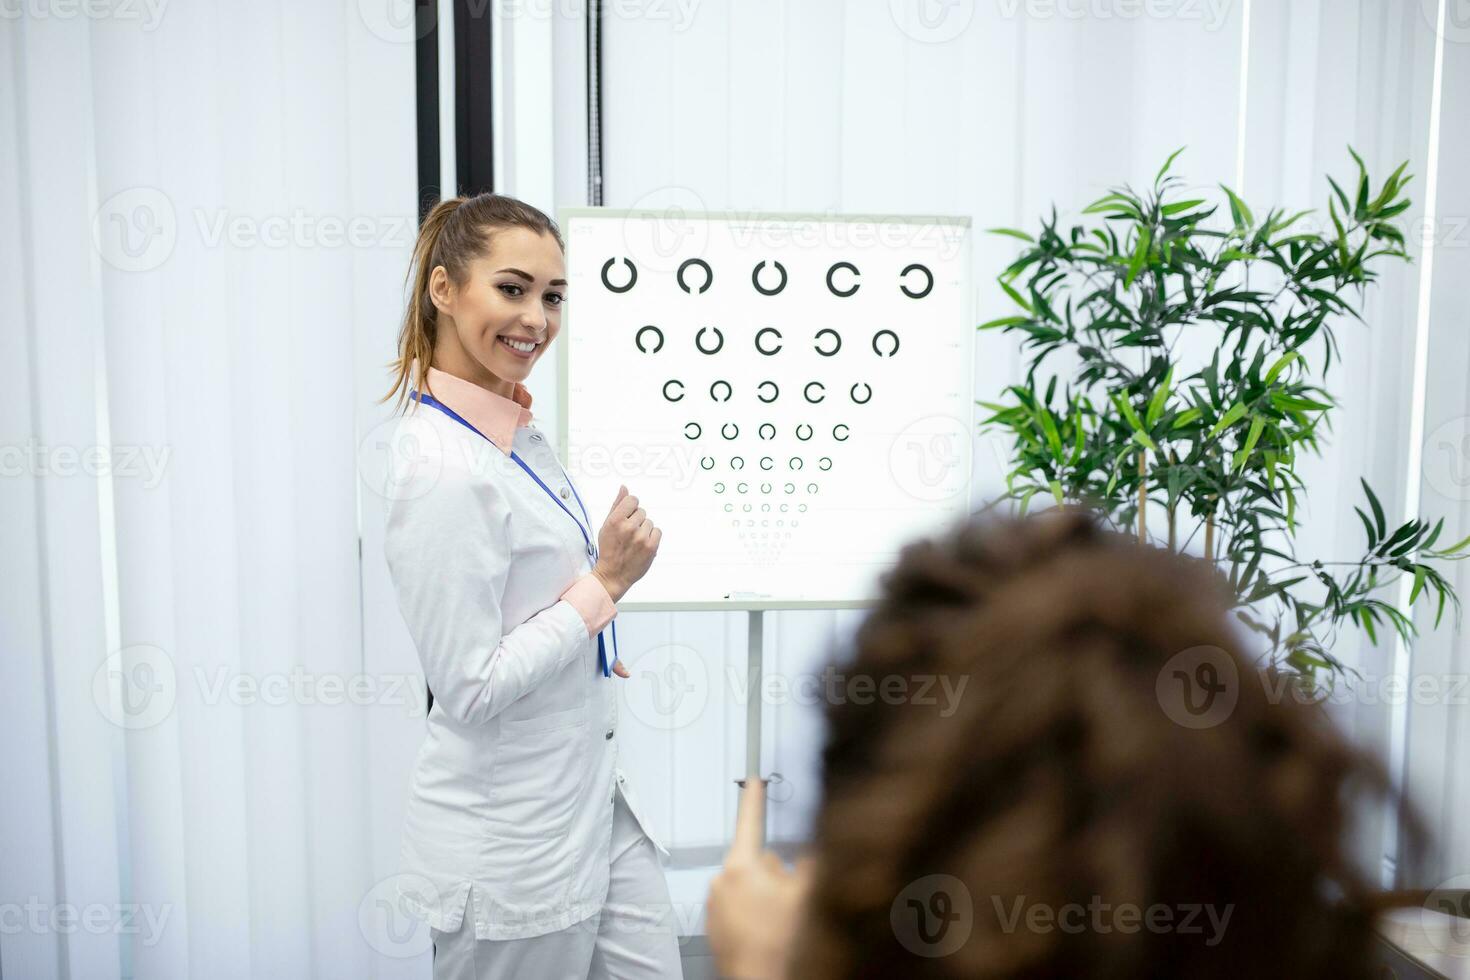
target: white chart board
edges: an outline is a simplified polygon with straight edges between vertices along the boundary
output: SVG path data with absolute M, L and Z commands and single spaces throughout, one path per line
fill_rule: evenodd
M 971 233 L 969 218 L 665 212 L 578 208 L 560 212 L 568 259 L 568 298 L 560 347 L 560 452 L 598 527 L 620 484 L 627 485 L 663 532 L 658 558 L 620 609 L 853 607 L 869 604 L 878 595 L 878 578 L 908 540 L 940 530 L 969 513 L 974 416 Z

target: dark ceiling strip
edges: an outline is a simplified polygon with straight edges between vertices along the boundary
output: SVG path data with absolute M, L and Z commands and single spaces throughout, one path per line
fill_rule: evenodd
M 493 152 L 494 147 L 493 112 L 492 4 L 481 0 L 454 0 L 456 153 L 458 192 L 467 196 L 494 191 Z
M 415 0 L 415 32 L 418 208 L 420 221 L 440 198 L 440 153 L 437 6 L 436 0 Z

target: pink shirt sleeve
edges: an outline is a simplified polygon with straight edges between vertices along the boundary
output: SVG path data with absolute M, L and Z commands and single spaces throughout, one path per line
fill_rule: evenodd
M 586 624 L 589 637 L 597 635 L 616 615 L 616 607 L 608 592 L 597 577 L 589 572 L 577 580 L 561 597 L 569 602 L 578 612 Z

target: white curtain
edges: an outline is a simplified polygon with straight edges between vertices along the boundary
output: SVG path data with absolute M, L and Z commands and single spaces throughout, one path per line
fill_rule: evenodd
M 363 609 L 359 568 L 357 452 L 390 352 L 415 217 L 413 36 L 380 3 L 197 2 L 170 4 L 21 4 L 0 20 L 6 95 L 0 96 L 0 240 L 4 240 L 3 421 L 3 663 L 0 667 L 0 906 L 0 969 L 6 977 L 370 976 L 417 965 L 380 955 L 358 918 L 395 860 L 407 762 L 423 723 L 412 719 L 414 659 L 365 665 L 362 635 L 382 613 Z

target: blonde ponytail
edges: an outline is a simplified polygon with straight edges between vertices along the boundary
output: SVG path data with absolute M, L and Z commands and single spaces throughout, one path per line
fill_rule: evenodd
M 437 203 L 421 223 L 405 282 L 411 282 L 397 345 L 398 357 L 387 365 L 394 379 L 392 387 L 379 401 L 395 400 L 395 410 L 404 406 L 411 390 L 427 391 L 426 379 L 437 337 L 437 311 L 428 290 L 432 270 L 443 265 L 452 283 L 463 285 L 470 261 L 488 252 L 493 231 L 513 225 L 552 235 L 562 249 L 566 248 L 555 222 L 541 211 L 515 198 L 486 193 L 470 197 L 455 197 Z

